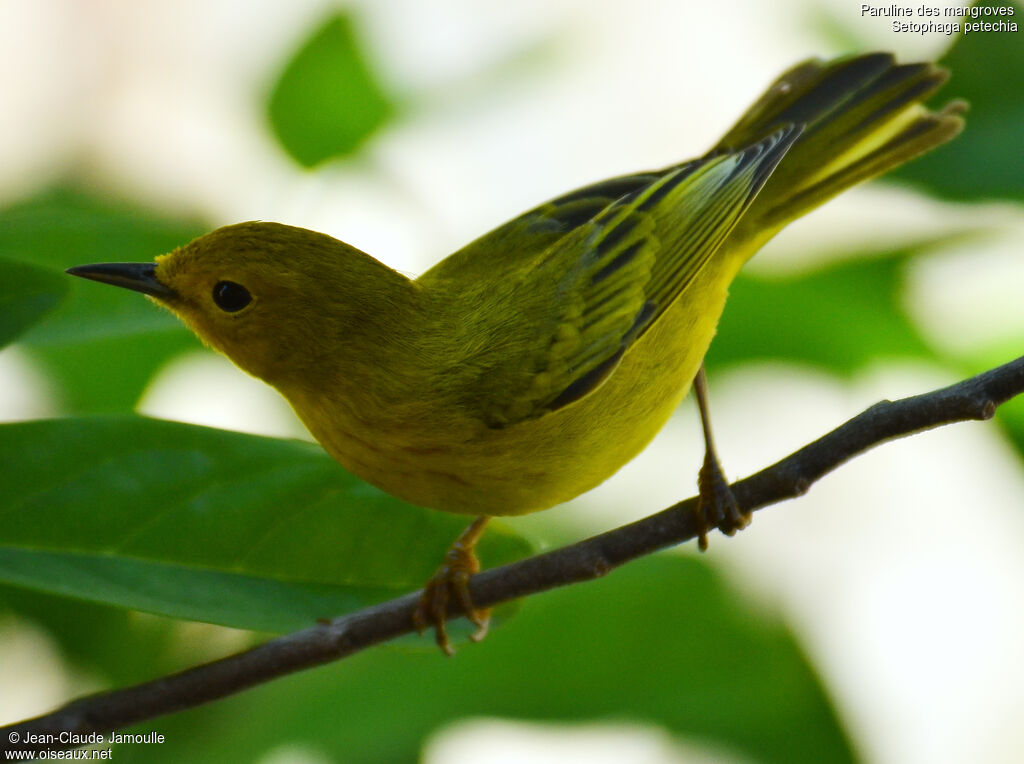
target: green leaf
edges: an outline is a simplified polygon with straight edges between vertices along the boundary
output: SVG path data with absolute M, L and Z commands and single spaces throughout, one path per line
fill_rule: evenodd
M 200 640 L 191 640 L 184 647 L 180 643 L 180 622 L 154 616 L 140 618 L 138 613 L 126 610 L 10 586 L 0 585 L 0 620 L 10 616 L 25 619 L 45 629 L 53 640 L 59 644 L 63 657 L 77 669 L 106 679 L 116 686 L 137 682 L 141 676 L 153 676 L 182 669 L 182 650 L 196 662 L 210 659 L 210 652 Z
M 1024 153 L 1020 144 L 1021 127 L 1024 123 L 1024 47 L 1020 40 L 1021 32 L 976 31 L 960 36 L 940 63 L 951 71 L 951 80 L 938 96 L 943 102 L 953 97 L 966 99 L 970 105 L 964 132 L 951 143 L 897 170 L 892 176 L 913 182 L 935 194 L 956 201 L 996 199 L 1024 200 Z M 1019 25 L 1024 22 L 1024 6 L 1009 0 L 976 3 L 974 7 L 1009 7 L 1016 12 L 1011 16 L 980 16 L 976 19 L 966 18 L 961 23 L 1009 21 Z
M 350 475 L 313 444 L 259 437 L 132 416 L 30 421 L 0 426 L 0 581 L 50 592 L 172 616 L 259 630 L 283 631 L 413 590 L 428 578 L 468 519 L 407 505 Z M 489 567 L 527 555 L 526 543 L 497 528 L 486 535 L 479 556 Z
M 140 295 L 60 274 L 71 289 L 71 296 L 50 317 L 21 338 L 28 352 L 43 365 L 59 388 L 65 405 L 74 412 L 130 412 L 155 370 L 177 353 L 200 344 L 169 312 L 156 307 Z M 103 261 L 149 261 L 202 233 L 201 224 L 155 218 L 146 212 L 59 188 L 0 211 L 0 255 L 25 260 L 53 269 Z
M 327 20 L 295 54 L 282 73 L 269 98 L 268 115 L 271 126 L 284 149 L 301 165 L 312 167 L 328 159 L 351 154 L 391 117 L 395 108 L 374 76 L 369 62 L 359 43 L 352 18 L 345 14 L 336 14 Z
M 932 352 L 901 308 L 903 265 L 911 250 L 867 256 L 830 265 L 821 270 L 799 276 L 767 277 L 743 273 L 735 280 L 714 342 L 707 357 L 709 368 L 752 359 L 779 359 L 811 364 L 841 374 L 850 374 L 881 357 L 932 357 Z
M 205 708 L 181 713 L 138 728 L 164 732 L 169 742 L 163 746 L 123 746 L 114 755 L 118 760 L 251 762 L 275 748 L 287 746 L 310 751 L 313 758 L 358 764 L 418 760 L 424 738 L 445 725 L 464 718 L 497 717 L 548 722 L 649 723 L 752 761 L 792 764 L 854 761 L 853 753 L 833 707 L 791 632 L 776 617 L 750 605 L 699 559 L 660 554 L 631 564 L 600 580 L 531 597 L 514 620 L 479 644 L 466 646 L 450 661 L 437 654 L 370 650 L 334 665 L 284 679 Z
M 58 305 L 68 291 L 68 283 L 62 276 L 50 270 L 15 261 L 0 258 L 0 346 L 7 344 Z

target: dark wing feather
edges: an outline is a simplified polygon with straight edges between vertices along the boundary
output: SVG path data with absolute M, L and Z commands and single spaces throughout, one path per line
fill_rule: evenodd
M 790 125 L 745 150 L 679 166 L 618 198 L 586 223 L 556 241 L 520 278 L 518 289 L 511 290 L 508 298 L 522 310 L 545 319 L 532 326 L 536 336 L 521 343 L 523 352 L 514 359 L 522 374 L 506 367 L 502 379 L 518 381 L 481 401 L 483 419 L 496 428 L 540 416 L 569 404 L 592 392 L 611 374 L 631 345 L 664 313 L 718 249 L 776 165 L 799 134 L 799 128 Z M 546 301 L 547 308 L 537 307 L 539 295 Z

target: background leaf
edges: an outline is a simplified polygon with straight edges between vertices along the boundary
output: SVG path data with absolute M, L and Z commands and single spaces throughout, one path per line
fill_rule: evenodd
M 0 585 L 0 614 L 11 624 L 10 614 L 14 614 L 44 629 L 57 644 L 63 657 L 81 671 L 103 679 L 116 686 L 139 681 L 140 677 L 180 670 L 182 666 L 181 643 L 181 622 L 154 616 L 142 617 L 136 612 L 12 586 Z M 189 640 L 186 653 L 200 653 L 195 660 L 209 660 L 211 656 L 199 640 Z
M 376 78 L 358 41 L 354 23 L 349 15 L 340 13 L 331 17 L 317 29 L 296 53 L 284 69 L 271 94 L 268 105 L 268 116 L 274 133 L 285 150 L 301 165 L 312 167 L 328 159 L 351 154 L 393 115 L 395 108 Z
M 189 348 L 199 348 L 199 343 L 169 312 L 159 309 L 138 294 L 88 283 L 61 273 L 72 294 L 58 309 L 21 338 L 26 349 L 43 367 L 58 386 L 64 407 L 75 413 L 130 412 L 156 369 L 177 353 Z M 96 262 L 123 261 L 145 261 L 185 243 L 203 232 L 202 224 L 160 218 L 134 208 L 99 199 L 66 189 L 57 189 L 0 211 L 0 254 L 55 269 Z
M 0 346 L 7 344 L 55 307 L 67 293 L 69 285 L 63 275 L 24 263 L 0 258 Z
M 448 545 L 468 522 L 465 518 L 407 505 L 348 474 L 317 446 L 130 416 L 25 422 L 0 426 L 0 481 L 6 488 L 0 503 L 0 580 L 45 591 L 173 616 L 245 628 L 278 631 L 309 625 L 317 618 L 342 613 L 415 589 L 433 573 Z M 529 545 L 497 527 L 485 536 L 479 555 L 489 567 L 528 555 Z
M 901 307 L 905 261 L 917 248 L 881 253 L 863 253 L 856 258 L 832 264 L 813 272 L 794 276 L 770 277 L 741 273 L 731 286 L 728 304 L 707 357 L 709 369 L 757 359 L 775 359 L 811 364 L 838 374 L 849 375 L 881 357 L 932 357 L 932 352 Z
M 889 176 L 911 181 L 933 194 L 956 201 L 996 199 L 1024 200 L 1024 153 L 1021 149 L 1021 127 L 1024 123 L 1024 56 L 1019 32 L 976 32 L 960 36 L 940 63 L 951 71 L 951 80 L 939 96 L 943 103 L 954 97 L 966 99 L 971 106 L 967 116 L 967 129 L 951 143 L 895 171 Z M 1001 20 L 1024 24 L 1024 6 L 1009 0 L 975 3 L 973 7 L 1010 7 L 1016 12 L 1011 16 L 980 16 L 977 20 L 963 19 L 968 23 L 979 21 L 991 23 Z
M 665 554 L 639 560 L 601 580 L 533 596 L 517 617 L 480 646 L 468 645 L 452 661 L 435 654 L 369 650 L 341 663 L 293 676 L 203 709 L 185 712 L 138 728 L 160 730 L 170 741 L 162 746 L 124 746 L 115 753 L 118 760 L 155 762 L 205 759 L 226 762 L 250 762 L 278 746 L 298 746 L 318 756 L 351 764 L 417 760 L 424 737 L 456 719 L 483 717 L 569 722 L 647 722 L 757 761 L 791 764 L 853 761 L 850 745 L 820 684 L 790 632 L 781 623 L 753 609 L 700 560 Z

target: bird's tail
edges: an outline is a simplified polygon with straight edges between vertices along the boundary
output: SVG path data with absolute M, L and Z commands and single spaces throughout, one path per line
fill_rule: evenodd
M 711 155 L 743 149 L 788 123 L 805 124 L 804 131 L 779 165 L 729 239 L 735 248 L 749 256 L 786 224 L 855 184 L 880 175 L 953 138 L 962 128 L 966 102 L 953 101 L 938 112 L 929 110 L 921 103 L 944 84 L 949 72 L 930 63 L 896 64 L 891 54 L 875 53 L 827 61 L 811 60 L 801 63 L 781 75 L 712 150 Z

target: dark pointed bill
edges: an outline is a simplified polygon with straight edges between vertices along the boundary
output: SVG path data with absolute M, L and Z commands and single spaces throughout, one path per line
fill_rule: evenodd
M 159 281 L 155 275 L 155 263 L 101 263 L 73 267 L 66 270 L 68 274 L 137 291 L 158 298 L 166 299 L 176 296 L 174 291 Z

